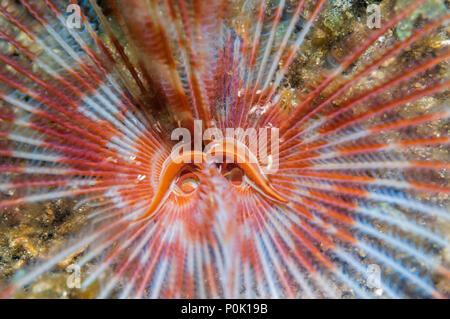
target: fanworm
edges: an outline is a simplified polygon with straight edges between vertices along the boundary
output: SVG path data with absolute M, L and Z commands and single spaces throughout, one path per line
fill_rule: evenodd
M 449 297 L 449 115 L 449 1 L 435 0 L 332 1 L 320 0 L 69 0 L 0 0 L 0 297 L 147 298 L 430 298 Z M 172 133 L 181 128 L 193 136 L 180 153 Z M 78 269 L 80 287 L 65 287 L 75 274 L 71 270 Z M 209 133 L 194 139 L 197 131 Z

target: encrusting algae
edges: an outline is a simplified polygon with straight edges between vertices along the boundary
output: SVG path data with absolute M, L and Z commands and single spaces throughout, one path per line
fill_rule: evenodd
M 449 149 L 449 2 L 438 0 L 320 0 L 214 1 L 72 0 L 80 11 L 81 27 L 67 27 L 75 11 L 68 10 L 66 1 L 0 0 L 0 298 L 205 298 L 222 297 L 245 298 L 409 298 L 450 296 Z M 184 127 L 192 134 L 199 119 L 204 132 L 212 128 L 224 133 L 227 128 L 279 129 L 279 152 L 269 143 L 269 154 L 253 154 L 258 163 L 238 163 L 242 151 L 259 142 L 238 134 L 231 139 L 219 139 L 222 146 L 232 140 L 239 146 L 231 150 L 189 151 L 184 158 L 202 157 L 201 163 L 175 163 L 173 130 Z M 368 26 L 374 7 L 381 13 L 380 26 Z M 211 136 L 200 143 L 203 148 Z

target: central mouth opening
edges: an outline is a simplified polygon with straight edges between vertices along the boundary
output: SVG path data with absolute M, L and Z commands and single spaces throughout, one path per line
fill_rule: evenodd
M 271 184 L 269 179 L 264 174 L 258 163 L 257 157 L 253 153 L 248 154 L 248 148 L 239 142 L 226 140 L 220 143 L 216 143 L 206 152 L 198 151 L 194 150 L 184 151 L 180 154 L 178 148 L 171 153 L 164 163 L 154 195 L 147 212 L 136 221 L 145 219 L 153 215 L 159 208 L 171 189 L 175 194 L 186 196 L 193 194 L 198 188 L 200 184 L 200 170 L 204 165 L 215 164 L 222 175 L 234 186 L 242 186 L 244 182 L 244 176 L 254 190 L 271 200 L 280 204 L 284 204 L 288 202 Z
M 183 167 L 174 182 L 172 190 L 173 190 L 175 194 L 182 196 L 190 195 L 196 191 L 200 184 L 199 172 L 199 168 L 193 165 L 188 165 L 185 167 Z M 216 167 L 223 177 L 233 185 L 236 186 L 242 186 L 244 180 L 245 172 L 238 164 L 234 163 L 215 163 Z
M 173 191 L 178 195 L 189 195 L 193 193 L 198 187 L 200 183 L 200 180 L 196 172 L 198 170 L 195 168 L 184 168 L 180 173 L 178 177 L 175 181 Z
M 226 163 L 221 165 L 221 172 L 224 177 L 232 184 L 236 186 L 240 186 L 243 184 L 245 173 L 243 169 L 238 165 L 234 163 Z

